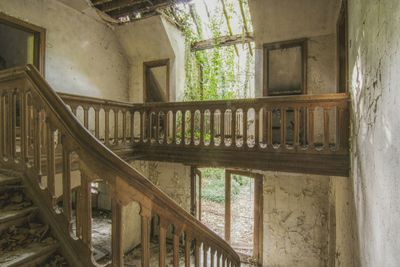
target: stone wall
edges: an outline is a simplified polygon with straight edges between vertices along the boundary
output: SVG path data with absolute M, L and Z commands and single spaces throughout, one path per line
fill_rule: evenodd
M 400 95 L 399 91 L 400 85 L 400 0 L 349 0 L 349 83 L 352 102 L 351 162 L 352 166 L 351 175 L 353 182 L 358 231 L 361 266 L 400 266 L 400 226 L 400 181 L 398 177 L 400 172 L 400 141 L 399 137 L 400 127 Z
M 47 29 L 46 30 L 45 75 L 48 82 L 56 91 L 119 100 L 128 100 L 128 65 L 122 48 L 114 32 L 104 23 L 97 20 L 91 16 L 85 14 L 54 0 L 20 0 L 16 1 L 0 0 L 0 11 L 6 14 Z

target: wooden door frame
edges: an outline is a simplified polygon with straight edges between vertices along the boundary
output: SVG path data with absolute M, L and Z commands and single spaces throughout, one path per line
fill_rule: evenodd
M 263 175 L 261 174 L 245 171 L 233 169 L 225 169 L 225 207 L 224 232 L 225 240 L 230 244 L 231 216 L 231 175 L 240 175 L 252 178 L 254 179 L 254 229 L 253 252 L 253 256 L 257 261 L 260 267 L 262 265 L 263 239 Z M 198 175 L 200 179 L 200 198 L 201 196 L 201 171 L 196 166 L 191 166 L 191 195 L 190 210 L 193 216 L 196 216 L 196 204 L 200 205 L 199 210 L 201 214 L 201 201 L 197 203 L 195 202 L 196 194 L 196 175 Z M 201 220 L 201 216 L 199 216 L 199 220 Z
M 38 69 L 42 76 L 45 76 L 45 57 L 46 35 L 46 29 L 24 21 L 8 15 L 0 11 L 0 23 L 28 32 L 34 34 L 34 57 L 35 65 Z
M 201 220 L 201 185 L 202 175 L 201 171 L 198 168 L 191 166 L 191 178 L 190 182 L 191 184 L 190 191 L 191 189 L 190 206 L 190 211 L 192 215 L 200 220 Z M 199 201 L 196 201 L 196 189 L 197 185 L 196 180 L 196 176 L 200 177 L 199 178 L 199 186 L 200 184 L 199 193 Z M 197 214 L 197 210 L 199 211 L 199 214 Z M 199 205 L 198 210 L 197 208 Z
M 263 175 L 255 173 L 248 171 L 237 170 L 231 169 L 225 169 L 225 229 L 224 227 L 225 235 L 225 240 L 230 244 L 231 217 L 231 185 L 232 175 L 239 175 L 249 177 L 254 179 L 254 223 L 253 256 L 257 261 L 259 266 L 263 265 L 262 264 L 263 240 Z
M 167 81 L 166 82 L 166 92 L 167 102 L 170 102 L 170 62 L 169 58 L 165 59 L 151 61 L 143 62 L 143 101 L 145 104 L 148 100 L 147 99 L 147 74 L 146 74 L 148 70 L 149 69 L 153 67 L 159 67 L 166 66 L 167 70 L 166 77 Z
M 345 79 L 345 87 L 343 92 L 348 92 L 349 84 L 349 77 L 348 70 L 349 72 L 348 61 L 348 0 L 342 0 L 338 18 L 336 24 L 336 34 L 337 44 L 336 42 L 337 56 L 336 60 L 337 68 L 336 80 L 337 84 L 337 92 L 341 92 L 341 77 L 340 75 L 341 67 L 345 67 L 344 75 L 343 79 Z M 344 38 L 345 44 L 344 48 L 345 52 L 345 59 L 344 66 L 340 66 L 340 54 L 341 50 L 340 43 L 340 32 L 341 28 L 340 26 L 343 21 L 344 25 Z

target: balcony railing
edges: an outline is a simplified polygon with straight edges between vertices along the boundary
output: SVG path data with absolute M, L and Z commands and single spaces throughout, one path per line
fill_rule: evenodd
M 326 94 L 322 95 L 308 95 L 232 100 L 186 102 L 132 104 L 66 95 L 61 96 L 82 122 L 95 136 L 114 149 L 130 148 L 134 150 L 136 155 L 149 160 L 172 161 L 195 165 L 241 167 L 265 170 L 290 171 L 336 175 L 348 175 L 348 163 L 349 106 L 347 94 Z

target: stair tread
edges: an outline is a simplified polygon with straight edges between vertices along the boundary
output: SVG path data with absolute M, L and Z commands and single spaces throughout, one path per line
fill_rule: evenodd
M 11 184 L 17 183 L 21 182 L 21 178 L 19 177 L 17 177 L 0 173 L 0 186 Z
M 0 224 L 8 221 L 26 216 L 31 213 L 38 210 L 38 208 L 34 206 L 30 206 L 32 207 L 29 207 L 17 210 L 13 210 L 1 211 L 0 209 Z
M 19 249 L 15 251 L 7 252 L 0 256 L 0 266 L 6 266 L 10 267 L 15 266 L 21 266 L 21 265 L 36 259 L 47 254 L 50 254 L 54 252 L 58 249 L 58 244 L 55 242 L 50 244 L 46 243 L 34 243 L 29 245 L 28 247 Z

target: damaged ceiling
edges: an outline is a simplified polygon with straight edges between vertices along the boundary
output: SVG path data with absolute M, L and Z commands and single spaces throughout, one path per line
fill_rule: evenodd
M 116 19 L 122 22 L 126 22 L 140 19 L 156 15 L 158 15 L 158 9 L 162 8 L 166 8 L 179 3 L 187 3 L 191 0 L 91 0 L 94 7 L 100 11 L 103 12 L 112 18 Z

